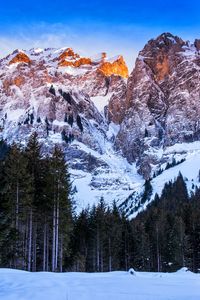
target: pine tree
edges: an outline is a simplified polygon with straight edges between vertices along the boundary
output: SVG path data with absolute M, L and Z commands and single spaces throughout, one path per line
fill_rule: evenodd
M 144 186 L 144 192 L 142 196 L 141 201 L 142 205 L 145 201 L 149 200 L 152 194 L 152 188 L 150 180 L 146 180 Z
M 77 124 L 81 132 L 83 132 L 83 127 L 82 123 L 81 118 L 78 114 L 77 116 Z
M 89 218 L 89 210 L 87 209 L 83 209 L 85 210 L 82 210 L 79 216 L 75 219 L 73 232 L 72 235 L 71 247 L 72 251 L 72 258 L 69 259 L 73 260 L 73 269 L 74 271 L 83 272 L 81 271 L 86 272 L 87 270 L 87 263 L 89 246 L 90 234 Z
M 28 170 L 30 174 L 31 178 L 32 186 L 32 192 L 30 196 L 30 202 L 28 216 L 29 219 L 27 227 L 29 232 L 28 233 L 28 271 L 36 269 L 36 255 L 35 251 L 37 246 L 36 244 L 37 232 L 33 228 L 35 229 L 37 225 L 37 216 L 36 214 L 38 205 L 41 200 L 42 185 L 41 184 L 41 163 L 40 165 L 41 157 L 41 146 L 38 141 L 38 137 L 35 131 L 30 137 L 26 149 L 26 157 L 28 161 Z
M 123 267 L 127 265 L 127 244 L 128 240 L 127 236 L 126 223 L 121 216 L 115 201 L 114 201 L 111 210 L 109 207 L 107 210 L 105 216 L 105 222 L 106 226 L 105 230 L 106 234 L 106 241 L 105 245 L 106 249 L 106 253 L 108 253 L 108 255 L 106 255 L 108 267 L 107 270 L 110 271 L 119 269 L 123 266 Z M 121 256 L 123 257 L 121 260 Z
M 71 189 L 70 183 L 69 174 L 66 167 L 65 158 L 63 153 L 58 146 L 55 146 L 54 152 L 51 161 L 50 171 L 52 184 L 53 205 L 52 218 L 52 226 L 53 230 L 52 235 L 52 271 L 62 270 L 63 266 L 63 262 L 64 256 L 70 255 L 69 254 L 68 248 L 71 229 L 72 219 L 72 211 L 71 202 L 69 197 Z
M 64 120 L 64 122 L 68 122 L 68 118 L 67 113 L 65 113 Z
M 73 119 L 73 114 L 70 114 L 68 118 L 68 123 L 72 128 L 74 120 Z
M 26 212 L 27 205 L 29 201 L 29 196 L 31 188 L 30 177 L 27 170 L 27 162 L 23 154 L 20 150 L 17 145 L 13 144 L 7 157 L 6 158 L 4 166 L 4 187 L 2 191 L 2 195 L 4 199 L 3 212 L 4 225 L 7 224 L 7 233 L 5 241 L 4 239 L 5 246 L 7 250 L 5 253 L 9 256 L 9 265 L 16 268 L 17 267 L 25 268 L 26 260 L 24 247 L 25 243 L 25 226 L 24 226 L 27 210 Z

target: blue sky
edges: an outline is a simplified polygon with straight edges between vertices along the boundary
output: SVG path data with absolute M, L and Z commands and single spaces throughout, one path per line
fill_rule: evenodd
M 196 37 L 200 37 L 200 1 L 193 0 L 183 1 L 176 0 L 160 1 L 134 1 L 120 0 L 102 1 L 96 0 L 92 1 L 66 0 L 53 1 L 47 0 L 21 0 L 16 1 L 10 0 L 1 2 L 0 11 L 0 57 L 17 48 L 46 47 L 56 47 L 71 46 L 85 54 L 91 55 L 103 51 L 108 51 L 110 55 L 123 54 L 130 68 L 133 66 L 135 58 L 138 52 L 149 39 L 167 31 L 180 36 L 185 39 L 193 40 Z

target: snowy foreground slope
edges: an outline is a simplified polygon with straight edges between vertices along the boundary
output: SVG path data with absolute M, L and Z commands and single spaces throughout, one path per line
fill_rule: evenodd
M 147 273 L 137 272 L 134 276 L 126 272 L 96 273 L 91 274 L 87 273 L 64 273 L 60 274 L 52 273 L 29 273 L 24 271 L 20 271 L 8 269 L 0 269 L 0 300 L 79 300 L 128 300 L 186 300 L 184 299 L 196 300 L 200 300 L 200 275 L 188 272 L 183 269 L 175 273 Z

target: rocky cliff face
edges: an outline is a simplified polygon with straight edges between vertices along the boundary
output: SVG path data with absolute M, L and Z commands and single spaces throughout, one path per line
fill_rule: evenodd
M 126 113 L 121 124 L 120 132 L 117 137 L 116 144 L 117 148 L 121 149 L 130 162 L 137 161 L 139 168 L 139 172 L 146 178 L 150 178 L 152 168 L 158 164 L 160 159 L 156 153 L 157 149 L 182 142 L 191 142 L 200 139 L 200 126 L 199 122 L 200 106 L 200 94 L 199 71 L 200 61 L 198 40 L 193 44 L 184 41 L 178 37 L 174 36 L 169 33 L 164 33 L 156 39 L 150 40 L 139 54 L 137 59 L 135 68 L 128 79 L 126 101 Z

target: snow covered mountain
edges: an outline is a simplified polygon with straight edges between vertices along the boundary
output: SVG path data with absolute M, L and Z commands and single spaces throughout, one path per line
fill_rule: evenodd
M 199 81 L 200 59 L 200 39 L 192 44 L 168 33 L 164 33 L 157 38 L 149 41 L 139 55 L 136 61 L 136 65 L 130 76 L 122 55 L 109 59 L 105 53 L 92 57 L 83 57 L 76 53 L 71 48 L 55 49 L 32 49 L 28 51 L 18 50 L 0 60 L 0 135 L 10 143 L 16 141 L 25 144 L 32 131 L 37 131 L 45 153 L 51 152 L 54 144 L 59 143 L 64 149 L 69 166 L 74 187 L 78 210 L 96 202 L 103 196 L 109 204 L 114 200 L 128 213 L 133 215 L 146 206 L 153 198 L 155 192 L 160 193 L 166 181 L 174 179 L 180 170 L 187 179 L 188 189 L 192 190 L 194 186 L 199 184 L 200 132 L 199 116 L 200 112 L 200 85 Z M 152 178 L 153 196 L 145 203 L 141 204 L 140 200 L 144 187 L 144 180 Z

